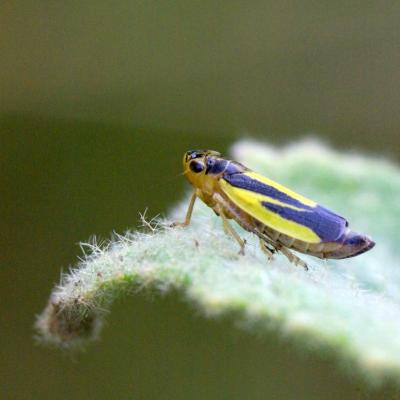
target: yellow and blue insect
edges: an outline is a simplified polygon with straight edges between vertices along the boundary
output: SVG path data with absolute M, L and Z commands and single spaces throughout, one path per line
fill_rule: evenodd
M 233 219 L 244 229 L 259 236 L 261 249 L 271 258 L 278 251 L 285 255 L 290 261 L 307 269 L 306 263 L 292 253 L 290 249 L 323 259 L 342 259 L 359 255 L 374 247 L 375 242 L 368 237 L 351 230 L 346 219 L 311 200 L 296 193 L 276 182 L 247 168 L 238 162 L 223 158 L 220 153 L 210 150 L 190 150 L 184 154 L 183 161 L 184 174 L 192 185 L 194 189 L 186 215 L 185 221 L 176 225 L 185 226 L 189 224 L 196 199 L 199 198 L 217 214 L 222 220 L 225 232 L 231 235 L 240 245 L 240 253 L 244 254 L 245 242 L 227 220 Z

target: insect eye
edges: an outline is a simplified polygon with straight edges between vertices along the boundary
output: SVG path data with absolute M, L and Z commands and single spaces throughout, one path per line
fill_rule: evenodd
M 197 173 L 201 172 L 204 168 L 202 164 L 198 162 L 194 161 L 192 161 L 189 166 L 190 170 L 193 172 Z

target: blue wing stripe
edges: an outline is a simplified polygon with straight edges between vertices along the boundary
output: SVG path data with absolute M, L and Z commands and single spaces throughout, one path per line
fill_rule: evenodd
M 273 187 L 240 173 L 229 175 L 224 175 L 223 179 L 233 186 L 239 188 L 247 190 L 254 192 L 273 198 L 282 202 L 299 208 L 313 210 L 313 208 L 291 197 L 285 193 Z
M 323 207 L 318 205 L 314 208 L 309 207 L 311 211 L 301 211 L 271 203 L 266 201 L 262 201 L 262 205 L 269 210 L 280 215 L 281 217 L 308 227 L 316 233 L 320 237 L 323 242 L 335 241 L 343 235 L 348 224 L 346 220 Z

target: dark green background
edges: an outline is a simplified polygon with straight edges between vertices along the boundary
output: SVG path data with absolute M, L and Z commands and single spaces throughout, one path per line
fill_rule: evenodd
M 284 339 L 237 330 L 231 320 L 208 321 L 182 302 L 178 293 L 162 299 L 149 293 L 122 300 L 113 306 L 100 342 L 73 356 L 34 345 L 32 328 L 35 314 L 41 311 L 54 284 L 58 281 L 61 269 L 75 263 L 80 250 L 77 244 L 94 234 L 105 239 L 112 230 L 120 232 L 137 225 L 138 213 L 148 207 L 150 215 L 163 214 L 184 194 L 185 182 L 179 177 L 181 154 L 188 148 L 205 147 L 226 151 L 234 139 L 251 136 L 273 143 L 283 143 L 310 133 L 342 149 L 360 149 L 399 160 L 400 136 L 400 4 L 396 2 L 229 1 L 111 2 L 3 1 L 0 6 L 0 239 L 1 326 L 0 397 L 6 399 L 245 399 L 352 399 L 366 396 L 358 381 L 336 372 L 332 360 L 297 352 Z M 370 398 L 379 398 L 383 393 L 372 392 Z

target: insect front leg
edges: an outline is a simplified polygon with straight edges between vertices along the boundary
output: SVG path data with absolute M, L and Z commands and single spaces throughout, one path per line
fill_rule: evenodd
M 223 222 L 224 231 L 229 234 L 239 243 L 240 247 L 240 249 L 239 254 L 243 255 L 245 254 L 244 249 L 246 244 L 246 240 L 242 239 L 239 235 L 230 224 L 224 212 L 222 207 L 218 206 L 217 211 Z
M 189 225 L 191 218 L 193 210 L 194 205 L 197 197 L 196 190 L 194 190 L 190 200 L 189 205 L 187 210 L 186 215 L 184 222 L 174 222 L 171 226 L 175 227 L 179 226 L 180 227 L 184 227 L 188 225 Z

